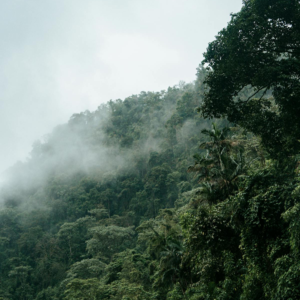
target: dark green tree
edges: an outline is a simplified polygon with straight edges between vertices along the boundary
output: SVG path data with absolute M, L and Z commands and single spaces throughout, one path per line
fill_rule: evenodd
M 226 116 L 230 121 L 241 125 L 245 128 L 261 136 L 263 144 L 273 157 L 277 157 L 297 153 L 300 149 L 300 107 L 299 103 L 300 91 L 300 2 L 293 0 L 244 0 L 242 10 L 233 16 L 227 27 L 219 32 L 215 41 L 210 43 L 204 56 L 203 64 L 207 67 L 209 73 L 205 81 L 208 87 L 201 109 L 203 117 L 219 117 Z

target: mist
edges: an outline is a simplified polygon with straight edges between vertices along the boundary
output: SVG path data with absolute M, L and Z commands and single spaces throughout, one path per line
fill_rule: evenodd
M 256 0 L 85 0 L 13 0 L 0 2 L 0 131 L 2 139 L 0 151 L 0 300 L 39 300 L 140 299 L 149 300 L 270 298 L 297 299 L 300 293 L 299 270 L 299 160 L 297 149 L 299 130 L 290 130 L 292 118 L 298 115 L 290 109 L 293 102 L 297 113 L 297 91 L 290 89 L 296 82 L 298 53 L 292 46 L 297 42 L 300 7 L 298 1 L 274 1 Z M 290 51 L 276 70 L 272 70 L 272 63 L 280 63 L 273 53 L 277 51 Z M 273 75 L 264 85 L 274 87 L 274 92 L 257 86 L 265 73 Z M 274 46 L 270 53 L 264 48 L 265 44 Z M 258 58 L 262 59 L 258 68 L 253 68 Z M 258 49 L 257 36 L 264 43 Z M 276 90 L 277 78 L 283 84 Z M 294 62 L 294 68 L 284 68 Z M 244 48 L 252 47 L 250 54 Z
M 123 100 L 112 101 L 101 105 L 93 112 L 87 111 L 72 115 L 68 122 L 55 127 L 51 133 L 34 142 L 27 159 L 23 162 L 18 162 L 4 172 L 1 187 L 0 205 L 4 203 L 8 206 L 21 205 L 22 209 L 31 210 L 43 208 L 43 199 L 39 196 L 44 193 L 45 187 L 49 186 L 51 181 L 62 180 L 69 178 L 84 177 L 95 178 L 100 182 L 112 181 L 125 174 L 139 174 L 145 167 L 152 153 L 160 153 L 166 141 L 164 139 L 168 134 L 167 124 L 176 111 L 177 99 L 187 91 L 194 91 L 194 85 L 181 83 L 180 86 L 176 86 L 160 93 L 143 92 L 138 95 L 134 95 Z M 119 123 L 119 118 L 129 117 L 130 123 L 125 124 Z M 135 127 L 138 129 L 136 133 L 129 135 L 124 126 L 131 130 Z
M 0 172 L 19 161 L 26 161 L 34 141 L 51 132 L 54 127 L 67 122 L 71 115 L 87 110 L 94 111 L 101 103 L 105 103 L 111 99 L 123 99 L 133 94 L 138 94 L 142 91 L 160 91 L 183 80 L 189 82 L 194 80 L 195 69 L 201 60 L 207 44 L 214 36 L 230 19 L 229 13 L 240 10 L 242 0 L 235 0 L 225 4 L 223 1 L 141 1 L 131 0 L 110 2 L 90 0 L 83 2 L 75 0 L 55 1 L 27 1 L 16 0 L 0 2 L 0 33 L 2 45 L 0 52 L 0 97 L 1 101 L 0 122 L 2 145 L 0 152 Z

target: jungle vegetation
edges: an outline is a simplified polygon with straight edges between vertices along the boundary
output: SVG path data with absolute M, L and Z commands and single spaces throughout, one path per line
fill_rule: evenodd
M 300 299 L 300 175 L 299 171 L 300 111 L 299 57 L 300 53 L 300 2 L 292 0 L 245 0 L 241 11 L 233 15 L 227 27 L 220 32 L 208 47 L 194 83 L 183 83 L 160 92 L 142 92 L 122 100 L 110 101 L 93 112 L 88 111 L 73 115 L 68 123 L 57 127 L 45 139 L 34 144 L 28 161 L 14 165 L 7 174 L 8 179 L 1 192 L 0 227 L 0 300 L 91 300 L 175 300 Z

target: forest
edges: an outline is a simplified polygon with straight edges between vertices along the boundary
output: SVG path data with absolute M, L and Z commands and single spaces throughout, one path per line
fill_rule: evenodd
M 73 115 L 66 124 L 60 125 L 41 140 L 34 143 L 28 161 L 17 163 L 6 172 L 0 195 L 0 300 L 239 300 L 250 299 L 287 300 L 300 299 L 300 33 L 300 0 L 244 0 L 241 11 L 232 15 L 229 23 L 208 46 L 193 83 L 180 83 L 161 92 L 146 92 L 102 104 L 93 112 L 87 111 Z

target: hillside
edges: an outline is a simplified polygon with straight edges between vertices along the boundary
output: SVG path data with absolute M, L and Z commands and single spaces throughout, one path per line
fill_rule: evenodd
M 245 0 L 241 11 L 233 15 L 227 27 L 218 33 L 215 40 L 208 47 L 194 83 L 183 83 L 160 92 L 145 92 L 101 105 L 93 112 L 88 111 L 73 115 L 68 122 L 55 128 L 52 133 L 34 144 L 28 160 L 17 164 L 7 171 L 0 197 L 0 300 L 7 300 L 101 300 L 241 300 L 248 299 L 289 300 L 300 299 L 300 175 L 299 164 L 300 30 L 300 1 L 280 0 Z
M 199 131 L 210 126 L 210 122 L 200 118 L 195 109 L 199 102 L 203 88 L 200 76 L 205 71 L 199 69 L 199 79 L 195 84 L 183 84 L 158 93 L 145 92 L 123 100 L 112 101 L 102 105 L 94 112 L 85 112 L 73 115 L 67 124 L 58 126 L 42 141 L 37 141 L 34 145 L 27 162 L 17 164 L 7 171 L 7 182 L 2 189 L 1 200 L 0 232 L 1 238 L 1 299 L 65 299 L 71 299 L 78 291 L 71 288 L 79 280 L 100 280 L 109 291 L 112 284 L 119 284 L 119 279 L 110 279 L 109 269 L 113 267 L 118 256 L 146 255 L 145 265 L 153 261 L 146 252 L 147 244 L 138 242 L 138 227 L 160 216 L 161 209 L 174 209 L 176 200 L 182 205 L 189 201 L 185 195 L 198 186 L 197 180 L 187 172 L 187 167 L 193 163 L 192 155 L 198 151 Z M 152 274 L 144 268 L 144 282 L 130 282 L 134 287 L 146 293 L 150 292 Z M 117 293 L 107 291 L 108 295 Z

